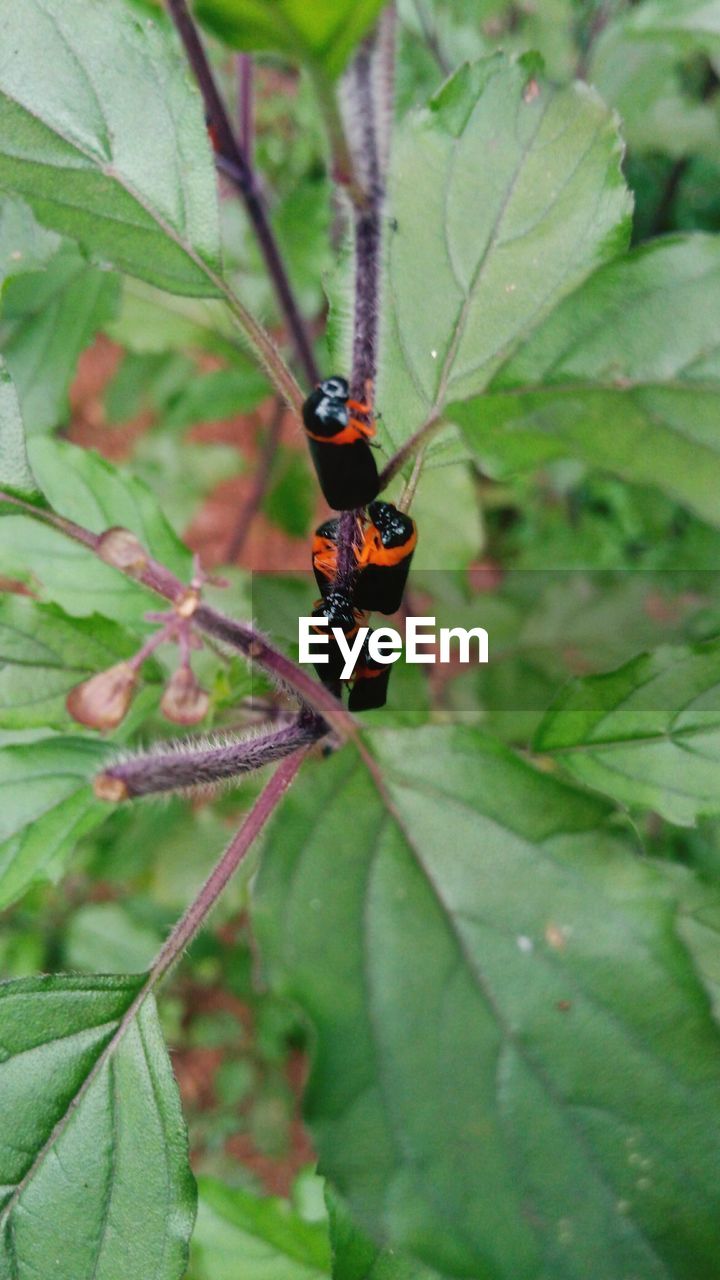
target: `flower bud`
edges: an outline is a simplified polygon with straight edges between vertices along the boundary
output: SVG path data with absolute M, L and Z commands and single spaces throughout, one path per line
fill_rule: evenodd
M 165 717 L 175 723 L 183 725 L 194 725 L 203 719 L 209 709 L 210 699 L 208 694 L 198 683 L 191 669 L 186 666 L 177 669 L 171 678 L 161 699 L 160 708 Z
M 109 564 L 132 576 L 139 576 L 148 566 L 148 554 L 134 534 L 123 527 L 114 527 L 107 530 L 100 536 L 97 552 L 100 558 Z
M 127 662 L 122 662 L 74 687 L 66 697 L 66 707 L 73 719 L 91 728 L 104 731 L 116 728 L 124 718 L 129 708 L 138 678 L 134 668 Z

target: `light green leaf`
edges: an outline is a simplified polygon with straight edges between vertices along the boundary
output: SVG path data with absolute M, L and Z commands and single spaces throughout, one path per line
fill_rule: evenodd
M 478 394 L 515 347 L 594 266 L 626 245 L 631 204 L 620 170 L 622 150 L 614 119 L 594 92 L 582 84 L 556 91 L 534 79 L 535 62 L 525 58 L 514 64 L 501 55 L 460 69 L 424 110 L 409 115 L 394 146 L 388 212 L 398 224 L 388 237 L 382 361 L 378 389 L 385 437 L 394 449 L 425 422 L 441 415 L 445 403 Z
M 64 936 L 64 963 L 72 971 L 112 973 L 143 973 L 151 964 L 163 941 L 160 931 L 134 919 L 126 907 L 116 902 L 89 902 L 73 912 Z
M 0 318 L 0 348 L 16 385 L 28 434 L 54 428 L 67 421 L 69 414 L 67 392 L 76 372 L 78 358 L 98 330 L 114 313 L 118 297 L 118 277 L 89 265 L 74 245 L 64 244 L 42 271 L 26 273 L 6 286 Z
M 27 205 L 18 199 L 0 197 L 0 286 L 8 279 L 28 271 L 35 271 L 44 265 L 58 249 L 59 241 L 57 235 L 38 225 Z
M 187 1139 L 176 1088 L 151 995 L 143 996 L 143 977 L 82 977 L 61 975 L 20 980 L 0 985 L 0 1040 L 4 1049 L 0 1063 L 0 1278 L 40 1276 L 61 1280 L 115 1280 L 127 1276 L 177 1280 L 184 1276 L 195 1205 L 195 1186 L 187 1163 Z
M 134 16 L 120 0 L 26 0 L 20 8 L 13 0 L 0 0 L 0 187 L 25 199 L 42 223 L 74 239 L 122 270 L 176 293 L 205 296 L 218 293 L 219 228 L 215 177 L 199 93 L 192 85 L 167 30 L 155 21 Z
M 278 51 L 296 60 L 310 61 L 321 66 L 325 74 L 334 77 L 341 72 L 354 47 L 368 30 L 383 6 L 383 0 L 313 0 L 312 4 L 303 0 L 198 0 L 195 7 L 197 14 L 206 26 L 223 41 L 239 48 Z
M 137 652 L 141 641 L 107 618 L 96 615 L 89 618 L 72 618 L 54 605 L 43 605 L 24 596 L 0 594 L 0 728 L 19 728 L 39 726 L 67 729 L 75 726 L 65 707 L 65 697 L 73 687 L 93 674 L 106 669 Z M 159 670 L 153 661 L 143 665 L 143 680 L 159 679 Z
M 714 104 L 691 95 L 682 78 L 682 64 L 687 55 L 689 42 L 667 37 L 653 40 L 636 38 L 630 23 L 633 12 L 640 16 L 648 6 L 644 4 L 608 26 L 593 46 L 588 77 L 609 104 L 617 110 L 622 120 L 623 135 L 632 151 L 659 152 L 678 158 L 701 152 L 714 157 L 717 153 L 719 137 L 717 112 Z
M 710 1280 L 720 1245 L 720 1195 L 713 1173 L 719 1161 L 720 1041 L 705 995 L 673 930 L 676 907 L 669 883 L 603 830 L 604 803 L 541 774 L 470 729 L 425 729 L 372 734 L 378 774 L 373 777 L 348 748 L 305 779 L 289 796 L 270 833 L 260 874 L 255 921 L 272 987 L 301 1005 L 313 1026 L 315 1053 L 305 1108 L 324 1172 L 367 1229 L 447 1275 L 515 1280 L 588 1280 L 588 1276 L 641 1276 L 645 1280 Z
M 8 371 L 0 357 L 0 487 L 7 493 L 35 505 L 46 506 L 46 501 L 31 470 L 28 461 L 24 428 L 16 390 Z M 15 510 L 10 504 L 0 502 L 0 507 L 4 513 Z
M 658 241 L 602 267 L 563 303 L 496 374 L 486 394 L 464 404 L 452 404 L 447 413 L 460 424 L 470 445 L 495 475 L 534 467 L 556 457 L 574 457 L 638 483 L 654 484 L 713 524 L 720 523 L 717 495 L 720 485 L 720 237 L 694 235 Z
M 459 571 L 480 555 L 484 544 L 484 533 L 477 491 L 467 464 L 461 463 L 448 466 L 424 469 L 419 483 L 412 510 L 419 532 L 417 549 L 413 558 L 413 569 L 445 570 L 450 566 Z
M 30 451 L 34 468 L 49 499 L 61 514 L 98 533 L 116 525 L 130 529 L 151 554 L 185 581 L 190 577 L 191 557 L 172 530 L 147 487 L 91 451 L 45 438 L 32 440 Z M 155 594 L 98 559 L 91 552 L 52 529 L 22 515 L 5 522 L 0 547 L 0 573 L 26 579 L 30 573 L 47 599 L 52 599 L 67 612 L 81 617 L 96 612 L 130 626 L 141 625 L 145 612 L 158 606 Z
M 192 1246 L 191 1280 L 281 1280 L 326 1280 L 330 1275 L 330 1254 L 326 1225 L 304 1221 L 286 1201 L 268 1197 L 261 1199 L 238 1188 L 231 1188 L 214 1179 L 205 1178 L 200 1181 L 198 1215 Z
M 632 9 L 623 19 L 623 25 L 627 32 L 638 37 L 653 38 L 671 38 L 677 48 L 681 48 L 689 42 L 691 47 L 720 48 L 720 6 L 716 0 L 646 0 L 643 4 Z
M 572 681 L 562 692 L 540 726 L 535 744 L 537 750 L 555 755 L 575 778 L 629 806 L 653 809 L 672 822 L 691 826 L 699 816 L 720 813 L 720 640 L 691 647 L 664 647 L 636 658 L 614 672 Z
M 57 879 L 64 869 L 64 861 L 81 837 L 103 821 L 110 812 L 108 806 L 95 799 L 89 783 L 94 773 L 100 770 L 110 751 L 106 744 L 83 738 L 54 737 L 27 744 L 0 747 L 0 909 L 21 896 L 35 880 Z

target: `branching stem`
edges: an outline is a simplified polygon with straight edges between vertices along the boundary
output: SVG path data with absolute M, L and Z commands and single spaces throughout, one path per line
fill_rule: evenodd
M 199 931 L 216 904 L 225 887 L 249 851 L 254 841 L 277 807 L 293 781 L 306 754 L 307 748 L 296 751 L 278 766 L 221 858 L 205 882 L 194 900 L 178 922 L 154 961 L 142 994 L 147 995 L 167 974 Z
M 194 621 L 201 630 L 258 664 L 277 681 L 314 709 L 344 738 L 357 736 L 357 728 L 353 719 L 324 688 L 303 669 L 271 645 L 249 624 L 237 621 L 205 604 L 200 604 L 194 614 Z M 24 514 L 42 522 L 96 554 L 100 553 L 101 537 L 52 511 L 34 506 L 10 494 L 0 491 L 0 501 L 14 506 Z M 127 574 L 172 603 L 180 601 L 187 594 L 187 587 L 161 563 L 148 556 L 142 568 Z
M 168 0 L 168 7 L 203 97 L 208 122 L 212 132 L 219 167 L 237 189 L 243 200 L 256 235 L 283 314 L 307 382 L 311 387 L 320 379 L 309 334 L 297 304 L 277 242 L 269 220 L 265 203 L 250 159 L 236 138 L 225 105 L 218 88 L 198 30 L 185 0 Z

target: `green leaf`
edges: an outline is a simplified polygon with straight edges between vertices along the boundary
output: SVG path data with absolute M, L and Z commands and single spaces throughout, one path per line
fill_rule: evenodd
M 204 296 L 218 294 L 219 228 L 215 177 L 199 93 L 191 84 L 164 25 L 132 15 L 119 0 L 26 0 L 21 10 L 13 0 L 0 0 L 0 44 L 4 52 L 0 73 L 0 186 L 26 200 L 42 223 L 74 239 L 122 270 L 175 293 Z
M 682 80 L 683 61 L 691 41 L 677 41 L 667 37 L 654 40 L 636 38 L 627 15 L 609 25 L 593 46 L 588 78 L 621 116 L 624 136 L 632 152 L 663 153 L 676 159 L 703 152 L 712 158 L 718 154 L 718 118 L 714 104 L 690 93 Z M 644 4 L 634 11 L 640 16 L 648 6 Z
M 325 1225 L 303 1220 L 286 1201 L 275 1198 L 259 1198 L 238 1188 L 231 1188 L 214 1179 L 204 1178 L 200 1181 L 197 1225 L 193 1236 L 191 1274 L 194 1280 L 249 1280 L 323 1280 L 330 1276 L 330 1253 Z
M 470 445 L 496 474 L 531 468 L 558 457 L 574 457 L 638 483 L 654 484 L 716 526 L 720 522 L 717 495 L 720 484 L 720 432 L 717 425 L 720 388 L 720 238 L 697 235 L 657 241 L 603 267 L 563 303 L 496 374 L 486 394 L 467 403 L 451 405 L 447 413 L 460 424 Z
M 191 556 L 172 530 L 147 487 L 91 451 L 45 438 L 33 439 L 30 450 L 34 468 L 51 503 L 63 515 L 98 533 L 116 525 L 130 529 L 151 554 L 185 581 L 191 572 Z M 27 578 L 30 573 L 41 584 L 45 597 L 58 603 L 65 611 L 82 617 L 95 612 L 131 626 L 141 625 L 145 612 L 157 607 L 157 595 L 105 564 L 81 545 L 34 520 L 19 515 L 6 523 L 0 543 L 0 571 L 10 576 Z
M 100 770 L 111 750 L 107 745 L 84 738 L 53 737 L 26 745 L 10 745 L 0 749 L 0 909 L 21 896 L 34 881 L 58 878 L 64 868 L 64 861 L 81 836 L 100 824 L 109 814 L 110 808 L 95 798 L 89 785 L 92 775 Z
M 627 32 L 637 37 L 666 39 L 670 37 L 679 50 L 689 45 L 692 49 L 700 46 L 710 50 L 720 48 L 720 6 L 713 0 L 648 0 L 623 17 L 623 25 Z
M 720 1242 L 720 1196 L 714 1174 L 720 1155 L 715 1119 L 720 1101 L 720 1041 L 703 992 L 673 931 L 676 906 L 666 880 L 603 830 L 604 803 L 534 770 L 473 730 L 433 728 L 372 735 L 378 773 L 372 776 L 348 748 L 313 772 L 289 795 L 269 835 L 260 876 L 255 920 L 272 987 L 301 1005 L 314 1028 L 315 1055 L 305 1106 L 322 1168 L 363 1226 L 445 1274 L 513 1280 L 586 1280 L 590 1276 L 691 1280 L 713 1276 Z
M 195 1206 L 195 1186 L 187 1162 L 187 1139 L 176 1088 L 151 995 L 143 997 L 143 977 L 82 977 L 62 975 L 20 980 L 0 985 L 0 1038 L 4 1050 L 0 1062 L 0 1185 L 0 1275 L 6 1280 L 34 1275 L 63 1280 L 117 1280 L 121 1276 L 151 1277 L 155 1280 L 179 1280 L 184 1275 Z
M 54 605 L 43 605 L 25 597 L 0 594 L 0 728 L 15 728 L 43 726 L 66 729 L 75 726 L 65 707 L 65 697 L 73 687 L 96 672 L 102 671 L 137 652 L 141 641 L 110 620 L 97 615 L 87 618 L 72 618 Z M 160 672 L 156 664 L 152 662 L 143 665 L 143 680 L 159 679 Z
M 416 1262 L 393 1250 L 380 1248 L 359 1230 L 342 1202 L 328 1188 L 326 1192 L 330 1219 L 330 1237 L 333 1259 L 332 1280 L 437 1280 L 437 1273 L 420 1266 Z
M 166 425 L 181 428 L 231 417 L 254 409 L 269 393 L 267 379 L 249 364 L 245 368 L 225 369 L 202 375 L 197 373 L 170 403 L 165 418 Z
M 57 427 L 69 418 L 68 390 L 76 371 L 78 358 L 95 334 L 114 313 L 118 298 L 119 281 L 115 275 L 89 265 L 74 245 L 65 244 L 42 271 L 27 273 L 6 285 L 0 319 L 0 348 L 16 385 L 28 434 Z
M 64 941 L 64 964 L 73 971 L 116 973 L 144 972 L 151 964 L 163 941 L 159 931 L 134 919 L 127 909 L 118 902 L 86 903 L 74 912 L 65 932 Z
M 47 506 L 46 501 L 29 466 L 26 447 L 25 433 L 16 390 L 8 371 L 0 357 L 0 485 L 5 492 L 37 506 Z M 0 508 L 4 513 L 15 510 L 12 505 L 0 501 Z
M 413 558 L 413 569 L 445 570 L 450 566 L 455 570 L 461 570 L 480 554 L 484 543 L 484 534 L 481 513 L 476 489 L 467 464 L 461 463 L 455 465 L 424 469 L 418 487 L 412 510 L 419 532 L 417 549 Z
M 653 809 L 672 822 L 691 826 L 700 816 L 720 813 L 718 770 L 720 762 L 720 640 L 689 647 L 664 647 L 636 658 L 614 672 L 576 680 L 567 685 L 539 727 L 535 749 L 555 755 L 575 778 L 629 806 Z
M 20 200 L 9 198 L 0 198 L 0 286 L 8 279 L 27 271 L 35 271 L 44 265 L 58 249 L 58 236 L 38 225 L 27 205 Z
M 306 458 L 296 450 L 281 447 L 276 450 L 273 468 L 273 482 L 263 502 L 263 510 L 270 520 L 291 537 L 302 538 L 307 535 L 316 505 L 317 495 L 316 483 L 307 465 Z
M 388 211 L 397 226 L 388 236 L 383 353 L 377 399 L 383 413 L 384 433 L 393 450 L 425 422 L 441 415 L 446 402 L 480 393 L 498 366 L 566 293 L 601 261 L 626 246 L 631 204 L 620 170 L 622 151 L 614 118 L 593 91 L 581 83 L 559 91 L 538 83 L 532 73 L 537 64 L 527 58 L 513 64 L 501 55 L 459 69 L 425 109 L 408 115 L 394 147 Z
M 319 64 L 327 75 L 334 77 L 341 72 L 354 47 L 368 30 L 383 7 L 383 0 L 315 0 L 310 4 L 300 0 L 198 0 L 194 8 L 202 22 L 222 40 L 236 47 L 253 50 L 270 50 L 280 52 L 292 58 Z

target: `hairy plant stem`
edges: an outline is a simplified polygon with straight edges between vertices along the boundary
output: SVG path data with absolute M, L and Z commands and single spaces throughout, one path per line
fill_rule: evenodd
M 203 885 L 196 897 L 176 925 L 154 961 L 145 986 L 140 994 L 143 998 L 152 991 L 167 974 L 199 931 L 216 904 L 224 889 L 294 780 L 308 749 L 301 748 L 280 763 L 243 822 L 241 827 Z
M 320 379 L 309 334 L 297 304 L 277 242 L 269 220 L 265 203 L 250 159 L 237 140 L 195 23 L 185 0 L 167 0 L 169 10 L 203 97 L 208 122 L 212 131 L 219 167 L 240 193 L 252 224 L 302 369 L 309 385 L 313 385 Z
M 357 736 L 357 727 L 353 719 L 323 687 L 299 666 L 273 647 L 250 625 L 233 619 L 207 605 L 199 604 L 192 617 L 200 630 L 240 653 L 263 668 L 277 682 L 312 707 L 344 738 Z M 0 502 L 7 502 L 23 513 L 48 525 L 65 536 L 81 544 L 95 554 L 100 555 L 102 538 L 72 521 L 50 510 L 35 506 L 0 490 Z M 187 594 L 188 588 L 166 567 L 148 556 L 141 568 L 125 573 L 172 603 L 179 603 Z
M 144 796 L 215 786 L 271 764 L 318 740 L 327 733 L 327 726 L 320 716 L 305 709 L 291 722 L 266 734 L 248 738 L 218 742 L 213 745 L 202 739 L 188 739 L 176 744 L 173 750 L 154 750 L 139 753 L 110 765 L 95 778 L 94 789 L 99 798 L 115 802 Z
M 379 26 L 380 36 L 373 32 L 363 41 L 347 74 L 345 89 L 345 110 L 354 144 L 353 172 L 356 180 L 362 183 L 362 200 L 351 198 L 354 225 L 355 265 L 353 343 L 350 388 L 353 398 L 372 404 L 377 367 L 380 281 L 382 264 L 382 209 L 384 194 L 384 166 L 388 157 L 388 147 L 380 145 L 382 132 L 379 124 L 378 81 L 382 78 L 385 99 L 391 94 L 392 74 L 392 55 L 388 56 L 388 31 L 392 50 L 392 13 L 389 26 Z M 337 536 L 337 565 L 334 583 L 335 589 L 351 596 L 357 569 L 355 551 L 359 511 L 341 512 Z M 376 75 L 382 57 L 382 76 Z
M 445 425 L 442 417 L 438 414 L 433 413 L 426 421 L 397 451 L 388 462 L 380 474 L 380 491 L 384 490 L 395 477 L 403 468 L 419 451 L 424 449 L 433 435 Z

